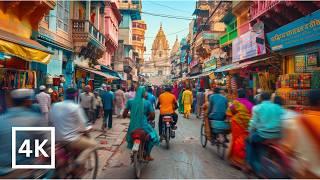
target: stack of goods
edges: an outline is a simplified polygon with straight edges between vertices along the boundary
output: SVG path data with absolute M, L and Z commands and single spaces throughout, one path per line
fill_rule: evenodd
M 0 88 L 9 90 L 21 88 L 35 88 L 37 84 L 36 85 L 37 79 L 37 75 L 35 71 L 28 71 L 9 69 L 7 69 L 3 68 L 5 69 L 0 69 L 1 74 L 0 79 Z
M 284 104 L 290 106 L 300 105 L 307 106 L 309 105 L 308 96 L 311 89 L 312 74 L 308 73 L 302 73 L 300 74 L 288 74 L 280 76 L 277 83 L 277 90 L 276 94 L 282 97 L 284 101 Z

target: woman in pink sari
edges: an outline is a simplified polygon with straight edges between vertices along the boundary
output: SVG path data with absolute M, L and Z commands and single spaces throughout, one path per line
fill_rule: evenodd
M 251 118 L 251 116 L 253 105 L 245 96 L 245 90 L 243 89 L 239 89 L 238 92 L 238 98 L 237 98 L 233 101 L 231 106 L 229 107 L 227 111 L 227 115 L 231 120 L 231 127 L 232 139 L 230 151 L 228 156 L 231 163 L 231 164 L 240 168 L 245 164 L 245 158 L 246 154 L 245 147 L 245 141 L 248 136 L 248 125 Z

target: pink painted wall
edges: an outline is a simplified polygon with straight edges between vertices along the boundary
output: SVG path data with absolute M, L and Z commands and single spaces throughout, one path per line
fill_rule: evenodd
M 114 53 L 118 45 L 119 27 L 119 23 L 112 9 L 111 5 L 110 5 L 105 8 L 105 28 L 104 32 L 107 39 L 109 39 L 114 42 L 112 43 L 111 43 L 108 41 L 105 43 L 110 43 L 110 44 L 106 44 L 107 51 L 105 53 L 103 58 L 99 60 L 99 63 L 106 66 L 111 64 L 111 57 Z
M 119 27 L 119 23 L 110 6 L 107 6 L 105 12 L 106 10 L 105 21 L 105 35 L 110 37 L 116 45 L 117 44 L 118 44 Z

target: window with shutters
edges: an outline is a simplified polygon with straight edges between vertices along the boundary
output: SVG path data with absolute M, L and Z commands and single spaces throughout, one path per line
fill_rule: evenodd
M 57 1 L 57 24 L 58 28 L 59 28 L 67 32 L 68 32 L 70 9 L 70 1 Z

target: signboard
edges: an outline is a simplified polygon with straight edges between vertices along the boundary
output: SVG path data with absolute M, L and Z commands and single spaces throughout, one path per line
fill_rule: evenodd
M 267 53 L 266 52 L 266 50 L 263 31 L 260 32 L 262 33 L 251 32 L 253 31 L 249 31 L 244 34 L 233 40 L 232 45 L 232 62 L 236 62 L 253 57 Z
M 204 62 L 204 67 L 203 72 L 207 72 L 211 70 L 216 69 L 217 65 L 217 63 L 215 62 L 217 62 L 216 58 L 210 58 L 209 60 Z
M 276 51 L 304 44 L 315 41 L 320 40 L 320 10 L 315 12 L 286 25 L 279 28 L 278 29 L 267 34 L 267 38 L 272 50 Z

